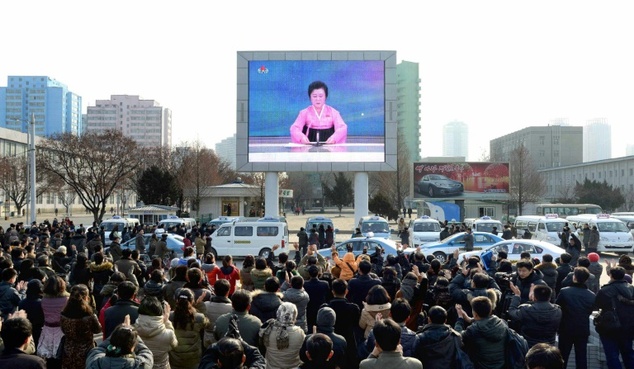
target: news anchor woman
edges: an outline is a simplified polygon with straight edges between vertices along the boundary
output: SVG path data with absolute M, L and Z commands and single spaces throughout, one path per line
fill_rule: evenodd
M 308 95 L 312 105 L 300 111 L 297 118 L 290 128 L 291 140 L 293 143 L 306 144 L 314 143 L 337 144 L 346 142 L 347 134 L 347 125 L 343 120 L 339 112 L 325 103 L 328 96 L 328 87 L 323 81 L 313 81 L 308 88 Z

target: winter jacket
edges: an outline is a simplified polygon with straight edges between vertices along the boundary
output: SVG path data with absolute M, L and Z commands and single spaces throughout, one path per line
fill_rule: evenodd
M 84 369 L 88 352 L 95 347 L 93 338 L 95 333 L 101 333 L 101 326 L 95 314 L 77 319 L 71 319 L 61 314 L 61 327 L 65 337 L 62 360 L 62 366 L 67 369 Z
M 543 281 L 555 292 L 558 277 L 557 266 L 554 262 L 543 262 L 535 266 L 535 269 L 539 270 L 543 275 Z
M 250 273 L 252 281 L 253 281 L 254 289 L 257 290 L 264 290 L 264 286 L 265 282 L 268 278 L 272 276 L 272 271 L 270 268 L 266 268 L 262 270 L 257 269 L 253 268 Z
M 360 369 L 383 369 L 387 368 L 402 369 L 422 369 L 422 363 L 416 359 L 409 357 L 404 357 L 400 352 L 394 351 L 388 352 L 384 351 L 376 358 L 370 357 L 362 361 L 359 366 Z
M 176 301 L 175 297 L 176 291 L 184 286 L 188 282 L 184 281 L 176 280 L 173 279 L 166 283 L 164 289 L 163 288 L 165 302 L 166 300 L 172 309 L 174 309 L 176 305 Z
M 613 299 L 615 299 L 620 295 L 630 300 L 634 299 L 634 287 L 624 279 L 620 280 L 614 280 L 605 285 L 603 285 L 597 294 L 595 300 L 595 309 L 605 309 L 610 310 L 612 308 Z M 623 328 L 612 331 L 599 331 L 598 333 L 603 336 L 616 337 L 627 337 L 631 338 L 634 333 L 625 327 L 621 327 Z
M 151 351 L 153 355 L 154 365 L 153 369 L 170 369 L 169 358 L 169 352 L 178 346 L 178 341 L 171 321 L 164 322 L 163 316 L 152 316 L 140 314 L 134 325 L 139 336 Z
M 265 292 L 260 290 L 253 293 L 252 298 L 251 308 L 249 313 L 259 318 L 263 322 L 265 322 L 272 318 L 275 318 L 278 307 L 281 305 L 283 296 L 281 293 L 277 293 Z
M 251 346 L 258 346 L 258 334 L 262 324 L 261 320 L 255 316 L 250 314 L 247 312 L 237 312 L 233 310 L 229 313 L 223 314 L 217 318 L 214 329 L 214 337 L 216 341 L 220 340 L 226 334 L 229 329 L 229 325 L 231 317 L 234 313 L 237 316 L 238 328 L 240 332 L 241 338 Z
M 357 277 L 351 279 L 348 283 L 348 293 L 347 297 L 349 301 L 355 303 L 359 308 L 359 310 L 363 309 L 363 303 L 370 289 L 375 285 L 381 285 L 381 279 L 374 279 L 369 275 L 360 275 Z
M 21 300 L 19 292 L 8 282 L 2 281 L 0 284 L 0 317 L 6 320 L 9 314 L 15 313 L 17 307 Z
M 341 269 L 340 278 L 346 281 L 348 281 L 352 279 L 357 271 L 358 267 L 355 258 L 354 254 L 351 252 L 347 252 L 341 260 L 336 252 L 332 254 L 332 258 L 336 265 Z
M 104 319 L 104 337 L 109 337 L 114 330 L 119 324 L 123 323 L 126 315 L 129 315 L 131 324 L 135 323 L 138 316 L 138 310 L 139 304 L 134 301 L 120 299 L 112 306 L 105 310 Z
M 127 355 L 119 357 L 106 356 L 106 352 L 107 348 L 110 344 L 109 340 L 105 340 L 100 344 L 89 352 L 86 362 L 85 369 L 101 369 L 105 368 L 112 369 L 146 369 L 153 368 L 153 354 L 143 342 L 140 338 L 136 345 L 134 355 Z
M 230 284 L 230 288 L 229 295 L 231 296 L 235 291 L 237 282 L 240 278 L 240 272 L 235 266 L 231 265 L 229 266 L 224 266 L 215 269 L 210 273 L 211 277 L 209 280 L 209 284 L 213 285 L 217 279 L 223 279 L 228 280 Z
M 414 357 L 414 351 L 416 339 L 416 333 L 408 328 L 403 324 L 401 324 L 401 339 L 400 343 L 403 349 L 403 356 L 410 357 Z M 367 355 L 371 353 L 374 347 L 375 343 L 375 336 L 372 330 L 365 341 L 365 347 L 367 351 Z
M 589 267 L 588 269 L 592 275 L 594 275 L 596 278 L 597 283 L 591 287 L 590 288 L 591 291 L 596 294 L 599 290 L 600 286 L 600 279 L 603 272 L 603 266 L 598 262 L 591 262 Z
M 420 360 L 424 368 L 456 368 L 456 348 L 462 348 L 462 342 L 461 335 L 446 324 L 426 324 L 416 336 L 414 344 L 414 357 Z
M 261 338 L 266 349 L 265 357 L 266 361 L 267 369 L 286 369 L 295 368 L 302 363 L 299 356 L 299 351 L 303 343 L 305 336 L 304 330 L 297 326 L 293 326 L 289 327 L 285 327 L 286 334 L 288 335 L 288 347 L 282 349 L 278 348 L 276 337 L 284 327 L 273 327 L 269 335 Z M 263 333 L 264 327 L 260 329 Z M 268 322 L 269 324 L 273 324 L 272 322 Z
M 590 334 L 589 323 L 589 317 L 593 311 L 595 298 L 595 294 L 589 290 L 585 284 L 574 283 L 569 287 L 563 288 L 558 295 L 555 303 L 560 306 L 562 310 L 562 317 L 559 329 L 559 335 L 566 335 L 570 337 L 586 337 Z
M 311 331 L 316 322 L 317 312 L 322 305 L 327 302 L 330 294 L 330 287 L 327 281 L 320 280 L 316 278 L 310 278 L 304 284 L 304 290 L 308 293 L 309 299 L 306 309 L 306 316 L 307 326 Z
M 455 330 L 461 333 L 465 350 L 471 359 L 476 368 L 487 369 L 502 369 L 505 365 L 505 355 L 506 333 L 508 328 L 506 322 L 495 316 L 491 316 L 480 320 L 476 320 L 464 330 L 464 319 L 457 319 Z
M 521 293 L 520 297 L 521 303 L 527 303 L 529 300 L 529 296 L 531 285 L 547 285 L 543 280 L 543 275 L 541 271 L 534 269 L 526 278 L 522 279 L 517 275 L 513 281 L 518 288 L 520 289 Z
M 251 267 L 244 268 L 240 270 L 240 278 L 241 288 L 249 291 L 253 291 L 254 290 L 253 279 L 252 281 L 251 271 L 255 268 L 251 266 Z
M 361 315 L 359 321 L 359 327 L 363 330 L 364 334 L 364 339 L 367 339 L 370 333 L 371 332 L 376 321 L 375 318 L 377 313 L 381 313 L 383 317 L 389 317 L 390 312 L 389 308 L 383 310 L 377 311 L 369 311 L 366 307 L 361 311 Z
M 189 323 L 186 329 L 179 327 L 175 327 L 175 333 L 179 344 L 169 352 L 169 362 L 172 369 L 197 369 L 202 355 L 202 333 L 208 324 L 208 319 L 202 314 L 196 312 L 193 325 Z M 173 323 L 175 313 L 171 312 L 170 319 Z
M 166 284 L 164 283 L 158 283 L 152 280 L 148 280 L 143 287 L 143 291 L 146 296 L 151 296 L 155 297 L 161 301 L 164 301 L 165 296 L 164 291 Z
M 232 306 L 231 301 L 229 298 L 221 296 L 213 296 L 210 301 L 204 302 L 205 308 L 205 315 L 210 322 L 205 330 L 203 342 L 205 348 L 216 341 L 214 337 L 214 333 L 215 323 L 218 318 L 223 315 L 232 311 Z
M 556 345 L 556 337 L 560 324 L 562 316 L 562 312 L 560 307 L 547 301 L 536 301 L 531 304 L 524 304 L 520 305 L 520 296 L 513 296 L 508 312 L 511 320 L 517 320 L 521 326 L 521 333 L 531 347 L 538 343 L 547 343 L 551 345 Z
M 287 301 L 292 303 L 296 305 L 298 313 L 296 320 L 295 325 L 303 329 L 304 333 L 308 332 L 306 317 L 307 306 L 309 302 L 310 298 L 307 292 L 303 289 L 290 288 L 283 293 L 283 301 Z

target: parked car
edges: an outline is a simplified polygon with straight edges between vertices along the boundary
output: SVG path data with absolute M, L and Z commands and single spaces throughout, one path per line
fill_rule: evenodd
M 306 232 L 310 232 L 314 225 L 316 229 L 319 229 L 319 225 L 324 225 L 324 230 L 331 226 L 333 230 L 333 238 L 336 239 L 336 235 L 339 230 L 337 227 L 336 229 L 333 222 L 330 218 L 322 216 L 309 217 L 306 222 L 305 227 Z
M 184 244 L 183 237 L 179 235 L 169 233 L 166 241 L 168 249 L 170 250 L 172 254 L 170 258 L 178 257 L 183 255 Z M 121 244 L 121 249 L 125 249 L 136 250 L 136 241 L 135 236 L 129 240 Z M 145 247 L 146 253 L 149 249 L 151 233 L 144 234 Z M 151 263 L 152 255 L 142 254 L 141 257 L 146 264 Z M 104 247 L 104 253 L 109 254 L 109 247 Z
M 397 243 L 393 240 L 380 237 L 360 237 L 356 238 L 352 238 L 340 243 L 336 244 L 336 249 L 341 257 L 347 252 L 347 245 L 352 245 L 355 257 L 361 254 L 366 246 L 367 248 L 367 254 L 371 255 L 374 254 L 379 247 L 384 250 L 384 256 L 391 255 L 397 255 Z M 331 259 L 331 248 L 326 248 L 316 251 L 326 259 Z
M 544 254 L 549 254 L 553 256 L 553 260 L 559 257 L 565 252 L 565 250 L 548 242 L 534 239 L 512 239 L 510 240 L 504 240 L 481 250 L 461 253 L 459 255 L 459 260 L 467 259 L 472 256 L 480 256 L 481 260 L 483 255 L 490 252 L 495 256 L 500 251 L 506 251 L 508 256 L 507 260 L 508 260 L 514 263 L 520 260 L 520 256 L 522 252 L 529 252 L 532 258 L 537 258 L 541 261 Z
M 443 240 L 436 242 L 431 242 L 424 244 L 419 248 L 421 252 L 426 255 L 433 255 L 442 262 L 447 261 L 447 256 L 452 254 L 457 249 L 464 252 L 465 248 L 464 236 L 467 232 L 459 232 L 448 237 Z M 474 251 L 481 251 L 498 242 L 504 240 L 500 237 L 487 232 L 472 232 L 474 239 Z M 412 251 L 406 250 L 406 253 Z
M 427 174 L 422 177 L 417 184 L 418 193 L 431 197 L 461 194 L 464 192 L 464 187 L 461 182 L 450 179 L 443 175 L 435 174 Z

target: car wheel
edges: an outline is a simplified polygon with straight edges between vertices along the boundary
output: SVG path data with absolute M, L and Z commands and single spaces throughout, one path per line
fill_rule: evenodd
M 216 261 L 218 257 L 217 250 L 216 252 L 215 248 L 212 247 L 210 251 L 214 256 L 214 258 Z
M 433 187 L 431 185 L 428 190 L 428 193 L 429 197 L 434 197 L 435 195 L 435 191 Z
M 438 252 L 433 253 L 434 257 L 440 261 L 441 263 L 442 264 L 446 262 L 446 258 L 447 258 L 445 253 L 440 251 L 436 251 Z
M 270 248 L 264 248 L 260 250 L 259 255 L 261 257 L 267 258 L 268 257 L 271 250 Z

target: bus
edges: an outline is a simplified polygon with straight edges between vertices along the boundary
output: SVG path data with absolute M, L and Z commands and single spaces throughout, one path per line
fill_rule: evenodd
M 539 215 L 544 216 L 547 214 L 558 214 L 558 218 L 565 218 L 569 216 L 577 215 L 582 214 L 602 214 L 603 212 L 602 208 L 598 205 L 594 204 L 573 204 L 551 203 L 542 203 L 540 204 L 536 204 L 536 214 Z

